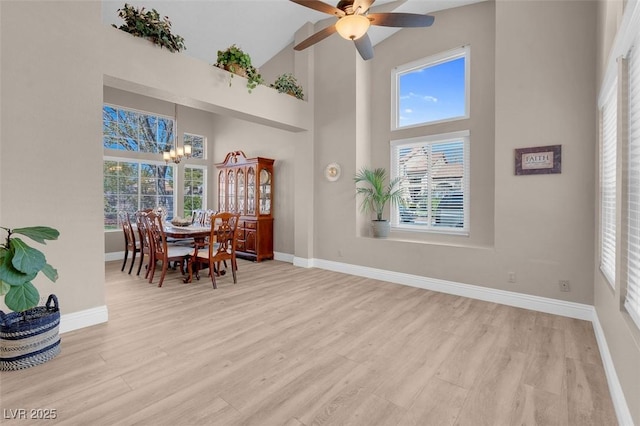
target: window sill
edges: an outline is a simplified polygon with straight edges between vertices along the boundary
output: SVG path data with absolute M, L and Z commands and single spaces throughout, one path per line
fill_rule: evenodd
M 377 238 L 367 235 L 360 235 L 359 238 L 384 242 L 408 244 L 414 244 L 424 246 L 447 247 L 486 250 L 494 250 L 495 248 L 493 244 L 485 244 L 473 243 L 467 240 L 463 241 L 459 237 L 466 239 L 468 237 L 456 235 L 452 236 L 459 239 L 459 241 L 446 240 L 438 241 L 413 238 L 409 235 L 398 235 L 392 229 L 390 236 L 386 238 Z M 443 235 L 443 237 L 451 237 L 451 235 Z

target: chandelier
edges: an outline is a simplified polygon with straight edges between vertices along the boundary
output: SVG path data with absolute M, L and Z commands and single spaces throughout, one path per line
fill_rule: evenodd
M 163 158 L 167 165 L 170 161 L 178 165 L 183 157 L 190 158 L 192 153 L 192 146 L 185 143 L 182 147 L 176 145 L 176 147 L 169 150 L 163 152 Z

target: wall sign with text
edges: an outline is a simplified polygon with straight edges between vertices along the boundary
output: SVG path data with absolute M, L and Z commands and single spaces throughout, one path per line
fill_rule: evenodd
M 525 148 L 515 149 L 515 175 L 542 174 L 546 174 L 561 173 L 561 145 L 548 146 Z

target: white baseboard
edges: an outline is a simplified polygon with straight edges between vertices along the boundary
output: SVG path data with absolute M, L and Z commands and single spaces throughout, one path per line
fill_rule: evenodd
M 290 263 L 294 263 L 294 255 L 286 253 L 276 252 L 274 252 L 274 260 L 282 261 Z
M 59 333 L 64 333 L 91 326 L 107 322 L 108 320 L 108 314 L 107 305 L 76 312 L 61 315 Z
M 455 282 L 374 268 L 319 259 L 307 259 L 294 257 L 293 265 L 303 267 L 315 267 L 328 270 L 420 288 L 455 295 L 532 310 L 584 320 L 592 321 L 594 311 L 593 306 L 543 297 Z
M 105 253 L 105 263 L 106 261 L 123 260 L 124 258 L 124 251 L 119 251 L 121 252 L 115 252 Z
M 302 267 L 305 268 L 309 268 L 314 267 L 314 259 L 310 259 L 297 257 L 293 257 L 293 261 L 292 262 L 294 266 Z
M 506 305 L 563 316 L 592 322 L 603 364 L 612 400 L 620 426 L 633 426 L 633 421 L 609 351 L 604 332 L 599 322 L 594 306 L 501 290 L 431 278 L 373 268 L 319 259 L 307 259 L 294 257 L 292 263 L 296 266 L 309 268 L 313 267 L 404 285 Z
M 603 329 L 598 318 L 597 313 L 594 308 L 592 321 L 593 327 L 608 383 L 610 393 L 618 421 L 619 425 L 624 426 L 634 426 L 633 420 L 622 389 L 608 346 Z
M 292 254 L 275 252 L 273 259 L 291 263 L 295 266 L 307 268 L 316 267 L 327 270 L 440 292 L 496 303 L 543 312 L 592 322 L 619 425 L 632 426 L 633 422 L 605 337 L 594 306 L 495 289 L 379 269 L 319 259 L 311 259 L 296 257 Z M 107 307 L 103 306 L 85 311 L 61 316 L 61 333 L 105 322 L 108 318 Z M 125 252 L 105 253 L 105 260 L 122 260 Z

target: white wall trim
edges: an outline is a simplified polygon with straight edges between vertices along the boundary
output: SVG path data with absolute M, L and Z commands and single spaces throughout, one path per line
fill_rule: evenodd
M 292 262 L 294 266 L 302 267 L 306 268 L 310 268 L 315 266 L 314 263 L 315 259 L 309 259 L 305 258 L 297 257 L 294 256 Z
M 119 260 L 123 260 L 124 258 L 124 251 L 119 251 L 121 252 L 115 252 L 105 253 L 105 262 Z M 128 264 L 130 261 L 130 259 L 128 259 Z
M 287 253 L 278 252 L 274 252 L 274 260 L 282 261 L 290 263 L 294 263 L 294 255 Z
M 298 257 L 288 253 L 274 252 L 274 260 L 287 262 L 299 267 L 310 268 L 314 267 L 404 285 L 496 303 L 558 315 L 592 322 L 617 418 L 620 425 L 633 425 L 633 420 L 614 366 L 613 360 L 609 351 L 605 336 L 594 307 L 589 305 L 495 289 L 379 269 L 319 259 L 310 259 Z M 74 330 L 105 322 L 109 319 L 106 306 L 61 316 L 60 333 Z M 124 252 L 105 253 L 105 260 L 123 260 Z
M 320 259 L 309 259 L 294 257 L 292 263 L 296 266 L 309 268 L 314 267 L 374 279 L 450 294 L 527 309 L 584 320 L 592 321 L 594 310 L 593 306 L 589 305 L 543 297 L 455 282 L 368 267 L 337 262 Z
M 59 332 L 61 334 L 83 328 L 107 322 L 108 320 L 108 310 L 106 304 L 98 307 L 92 308 L 85 310 L 61 315 Z
M 601 326 L 594 306 L 501 290 L 414 275 L 355 265 L 319 259 L 309 259 L 293 257 L 293 265 L 303 267 L 314 267 L 404 285 L 506 305 L 558 315 L 588 321 L 592 323 L 603 363 L 610 393 L 619 424 L 626 426 L 633 426 L 633 420 L 614 366 L 613 360 L 609 351 L 604 332 Z
M 592 322 L 593 327 L 608 383 L 610 395 L 612 400 L 619 425 L 632 426 L 634 423 L 619 380 L 616 372 L 614 363 L 607 344 L 604 331 L 599 321 L 597 313 L 594 307 Z

